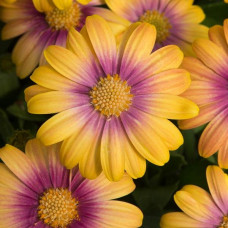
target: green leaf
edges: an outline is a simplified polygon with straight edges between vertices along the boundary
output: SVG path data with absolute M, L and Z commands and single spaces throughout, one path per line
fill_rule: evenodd
M 140 208 L 145 214 L 159 214 L 161 211 L 171 199 L 178 186 L 178 182 L 175 183 L 171 185 L 160 186 L 152 188 L 136 188 L 136 190 L 132 194 L 137 204 Z
M 183 169 L 181 173 L 180 180 L 180 186 L 182 186 L 190 184 L 196 185 L 205 189 L 207 189 L 206 172 L 206 170 L 207 166 L 213 164 L 208 161 L 208 160 L 201 158 L 203 159 L 198 160 L 193 163 L 190 164 Z
M 1 103 L 6 103 L 6 100 L 9 99 L 10 94 L 16 91 L 19 87 L 19 80 L 17 76 L 16 75 L 15 68 L 10 59 L 11 58 L 9 54 L 4 54 L 6 55 L 0 56 L 0 99 Z
M 184 146 L 184 151 L 185 157 L 188 162 L 192 162 L 198 159 L 199 157 L 198 153 L 197 148 L 196 138 L 193 130 L 183 130 L 185 131 L 181 131 L 184 138 L 184 143 L 183 148 Z
M 27 112 L 27 107 L 25 102 L 23 101 L 17 101 L 19 102 L 15 103 L 7 108 L 7 112 L 12 115 L 23 120 L 33 121 L 37 121 L 44 122 L 47 118 L 47 116 L 45 115 L 34 115 Z
M 151 216 L 145 215 L 143 221 L 143 223 L 142 228 L 160 228 L 160 216 Z
M 0 110 L 0 136 L 2 139 L 4 144 L 6 144 L 11 136 L 13 135 L 14 129 L 9 120 L 8 117 L 5 112 L 1 109 Z
M 222 25 L 224 20 L 227 18 L 228 14 L 227 15 L 228 9 L 228 4 L 225 4 L 223 0 L 222 0 L 218 2 L 212 2 L 205 4 L 206 3 L 201 4 L 201 6 L 204 11 L 206 15 L 206 19 L 203 22 L 203 24 L 208 26 L 210 27 L 214 25 L 218 24 Z

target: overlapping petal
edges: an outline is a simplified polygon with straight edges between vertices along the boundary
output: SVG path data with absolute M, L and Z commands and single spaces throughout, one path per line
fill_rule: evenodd
M 142 212 L 135 206 L 124 202 L 112 200 L 130 193 L 134 190 L 135 186 L 131 178 L 126 173 L 119 182 L 110 182 L 102 172 L 97 179 L 91 181 L 82 177 L 77 167 L 71 170 L 67 170 L 60 162 L 59 152 L 60 148 L 60 144 L 56 144 L 48 147 L 44 146 L 38 139 L 31 139 L 26 145 L 26 154 L 12 146 L 8 145 L 0 149 L 0 157 L 7 165 L 0 164 L 1 175 L 0 180 L 0 198 L 1 202 L 0 207 L 0 226 L 16 228 L 19 227 L 38 227 L 42 228 L 47 227 L 53 224 L 62 225 L 62 217 L 53 217 L 51 222 L 44 217 L 49 214 L 53 206 L 51 197 L 47 200 L 44 196 L 47 192 L 52 195 L 54 191 L 58 192 L 62 189 L 77 201 L 76 213 L 79 217 L 75 217 L 66 224 L 70 227 L 83 227 L 87 226 L 96 227 L 119 227 L 123 228 L 128 227 L 137 227 L 141 226 L 143 217 Z M 63 212 L 57 208 L 65 207 L 66 202 L 60 200 L 56 210 L 58 210 L 58 215 Z M 70 211 L 64 211 L 64 218 L 69 215 Z M 43 213 L 42 209 L 47 206 L 49 209 Z M 46 200 L 46 204 L 41 206 L 42 200 Z M 59 195 L 55 195 L 55 200 L 58 200 Z M 119 222 L 115 222 L 120 218 L 122 218 Z

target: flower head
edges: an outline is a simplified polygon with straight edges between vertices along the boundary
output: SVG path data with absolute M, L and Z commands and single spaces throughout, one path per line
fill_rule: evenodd
M 174 212 L 168 213 L 162 216 L 160 224 L 161 228 L 186 228 L 190 227 L 201 228 L 224 228 L 228 227 L 228 177 L 219 167 L 215 166 L 209 166 L 206 173 L 208 186 L 210 191 L 210 194 L 202 188 L 192 185 L 186 185 L 179 191 L 175 194 L 174 199 L 176 203 L 183 212 Z
M 200 138 L 199 145 L 199 154 L 204 157 L 208 157 L 217 152 L 218 150 L 218 162 L 220 167 L 228 168 L 228 140 L 227 142 L 228 134 L 228 66 L 228 19 L 225 19 L 223 27 L 219 25 L 213 26 L 209 31 L 209 36 L 210 40 L 202 39 L 196 40 L 193 44 L 193 48 L 198 58 L 193 58 L 189 57 L 184 59 L 182 66 L 190 72 L 193 80 L 189 89 L 183 93 L 183 96 L 196 102 L 200 108 L 200 112 L 198 116 L 190 120 L 179 121 L 180 128 L 185 129 L 195 128 L 204 124 L 208 123 Z
M 95 228 L 106 227 L 118 227 L 122 228 L 131 227 L 137 227 L 141 226 L 143 216 L 140 210 L 135 206 L 125 202 L 112 200 L 130 193 L 134 190 L 135 186 L 131 178 L 126 175 L 117 183 L 108 181 L 102 173 L 96 180 L 88 180 L 82 177 L 77 168 L 69 170 L 62 166 L 59 159 L 59 151 L 60 145 L 54 145 L 46 147 L 36 139 L 32 139 L 26 145 L 25 154 L 13 146 L 7 145 L 0 149 L 0 157 L 5 164 L 0 163 L 0 169 L 1 173 L 0 180 L 1 201 L 0 208 L 0 227 L 13 227 L 17 228 L 28 227 L 41 227 L 66 228 L 91 227 Z
M 38 84 L 25 89 L 29 112 L 38 114 L 45 113 L 58 113 L 43 124 L 37 134 L 44 144 L 49 145 L 64 140 L 61 149 L 61 159 L 66 168 L 71 168 L 78 164 L 82 175 L 88 178 L 94 178 L 103 170 L 108 179 L 117 181 L 121 178 L 125 170 L 134 178 L 142 177 L 146 168 L 146 159 L 155 164 L 162 166 L 169 160 L 169 150 L 175 150 L 184 142 L 180 131 L 166 118 L 175 119 L 183 119 L 190 118 L 198 114 L 198 108 L 195 104 L 179 95 L 189 87 L 190 83 L 189 73 L 182 69 L 176 69 L 182 63 L 183 55 L 178 46 L 167 46 L 151 54 L 156 37 L 155 27 L 147 23 L 137 23 L 130 26 L 123 38 L 118 50 L 114 36 L 107 22 L 99 16 L 92 16 L 87 18 L 85 27 L 80 33 L 72 29 L 69 34 L 67 44 L 67 49 L 56 46 L 49 46 L 45 52 L 45 57 L 50 65 L 42 66 L 35 70 L 31 79 Z
M 48 46 L 54 44 L 66 47 L 65 46 L 68 32 L 71 26 L 80 31 L 84 24 L 85 19 L 88 15 L 92 15 L 94 10 L 96 9 L 95 5 L 99 5 L 102 4 L 102 0 L 79 0 L 75 1 L 69 0 L 18 0 L 12 4 L 4 3 L 2 8 L 0 17 L 2 21 L 6 23 L 2 30 L 2 39 L 8 39 L 22 35 L 22 36 L 17 43 L 12 53 L 12 59 L 16 66 L 17 74 L 20 78 L 24 78 L 30 74 L 38 64 L 42 65 L 46 63 L 45 59 L 43 55 L 43 50 Z M 3 1 L 7 3 L 7 0 Z
M 110 11 L 103 15 L 104 18 L 110 21 L 111 19 L 116 18 L 115 23 L 122 27 L 118 29 L 120 35 L 126 28 L 127 22 L 130 24 L 138 21 L 143 22 L 147 22 L 155 26 L 157 31 L 157 36 L 156 40 L 155 49 L 168 45 L 173 44 L 178 45 L 183 50 L 186 55 L 192 55 L 191 43 L 197 38 L 207 37 L 208 28 L 205 25 L 198 24 L 204 20 L 205 16 L 202 10 L 199 6 L 193 5 L 193 0 L 130 0 L 126 1 L 120 0 L 105 0 L 109 7 L 114 13 L 111 18 Z M 121 22 L 119 18 L 123 18 Z

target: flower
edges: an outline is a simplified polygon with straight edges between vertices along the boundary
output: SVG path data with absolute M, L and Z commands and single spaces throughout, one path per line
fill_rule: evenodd
M 7 145 L 0 149 L 0 157 L 5 164 L 0 163 L 0 168 L 1 172 L 0 181 L 1 200 L 0 209 L 0 227 L 12 227 L 16 228 L 35 227 L 43 228 L 47 227 L 60 228 L 66 228 L 91 227 L 95 228 L 106 227 L 137 227 L 141 226 L 143 216 L 140 210 L 135 206 L 125 202 L 111 200 L 130 193 L 134 190 L 135 186 L 131 178 L 127 174 L 117 183 L 108 181 L 102 173 L 96 180 L 88 180 L 82 177 L 77 168 L 69 170 L 62 166 L 59 160 L 59 144 L 46 147 L 36 139 L 32 139 L 26 143 L 25 154 L 21 151 L 11 145 Z
M 183 50 L 186 55 L 192 55 L 191 43 L 197 38 L 207 37 L 208 28 L 205 25 L 198 24 L 204 20 L 205 16 L 202 10 L 199 6 L 193 5 L 193 0 L 130 0 L 126 1 L 120 0 L 105 0 L 110 9 L 117 15 L 111 17 L 108 12 L 102 16 L 106 19 L 110 21 L 110 18 L 121 17 L 130 23 L 133 23 L 138 21 L 143 22 L 147 22 L 156 26 L 157 32 L 157 36 L 156 40 L 155 49 L 162 47 L 167 45 L 174 44 L 178 46 Z M 122 26 L 123 26 L 127 23 L 120 22 Z M 122 30 L 123 32 L 126 28 L 124 26 Z
M 198 107 L 192 102 L 178 95 L 190 86 L 190 77 L 188 72 L 182 69 L 176 69 L 182 62 L 183 54 L 178 47 L 173 45 L 162 48 L 151 54 L 156 35 L 155 27 L 147 23 L 137 23 L 130 26 L 123 38 L 118 51 L 114 35 L 107 22 L 99 16 L 94 15 L 86 18 L 86 25 L 80 33 L 73 29 L 68 34 L 67 49 L 57 46 L 49 46 L 44 53 L 49 65 L 42 66 L 35 70 L 31 78 L 37 84 L 27 88 L 25 92 L 28 103 L 28 112 L 37 114 L 58 113 L 45 122 L 38 131 L 37 136 L 46 146 L 64 140 L 61 149 L 61 160 L 67 168 L 71 168 L 79 163 L 79 168 L 83 176 L 91 179 L 95 178 L 103 170 L 108 179 L 117 181 L 121 178 L 125 170 L 134 178 L 140 177 L 145 173 L 146 165 L 145 159 L 157 165 L 162 166 L 169 160 L 169 150 L 176 150 L 183 142 L 182 134 L 167 118 L 174 119 L 185 119 L 198 115 Z
M 195 128 L 204 124 L 209 123 L 201 135 L 198 147 L 199 154 L 204 157 L 208 157 L 217 152 L 218 150 L 218 162 L 220 167 L 224 168 L 228 168 L 228 122 L 228 64 L 228 18 L 224 22 L 224 27 L 217 25 L 209 29 L 209 36 L 210 40 L 202 39 L 196 40 L 193 44 L 193 48 L 198 58 L 193 58 L 189 57 L 184 59 L 182 66 L 190 72 L 193 80 L 189 89 L 181 95 L 192 100 L 198 104 L 200 108 L 200 111 L 198 116 L 190 120 L 179 121 L 180 128 L 185 129 Z
M 46 63 L 45 59 L 42 53 L 47 46 L 54 44 L 62 46 L 66 46 L 66 40 L 69 28 L 73 27 L 80 30 L 84 24 L 86 16 L 91 15 L 96 8 L 93 6 L 102 4 L 102 0 L 76 0 L 78 1 L 66 0 L 18 0 L 12 4 L 3 4 L 0 16 L 1 20 L 6 23 L 2 30 L 2 39 L 5 40 L 22 35 L 13 50 L 12 55 L 12 59 L 16 66 L 17 75 L 21 78 L 27 77 L 34 69 L 38 64 L 43 65 Z M 90 2 L 86 5 L 81 5 L 86 3 Z
M 176 203 L 184 212 L 174 212 L 168 213 L 162 216 L 160 224 L 160 228 L 187 228 L 191 227 L 200 228 L 226 228 L 228 225 L 228 177 L 219 167 L 215 166 L 208 166 L 206 173 L 208 185 L 211 194 L 199 187 L 194 185 L 186 185 L 179 191 L 174 195 L 174 199 Z

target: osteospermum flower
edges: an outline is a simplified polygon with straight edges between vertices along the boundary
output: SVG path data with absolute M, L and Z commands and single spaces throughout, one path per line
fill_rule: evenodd
M 157 36 L 156 40 L 155 49 L 168 45 L 173 44 L 178 45 L 183 50 L 186 55 L 192 55 L 192 51 L 191 44 L 196 38 L 207 37 L 208 28 L 205 25 L 198 24 L 204 20 L 205 16 L 202 10 L 199 6 L 193 5 L 193 0 L 129 0 L 125 1 L 121 0 L 105 0 L 110 9 L 116 14 L 116 16 L 121 17 L 126 20 L 120 22 L 122 26 L 126 26 L 126 21 L 130 24 L 138 21 L 141 22 L 147 22 L 156 26 L 157 32 Z M 108 12 L 102 16 L 109 21 L 111 18 L 115 18 L 115 15 L 111 17 L 109 12 Z M 122 27 L 122 31 L 127 28 Z
M 85 18 L 90 15 L 97 9 L 93 6 L 102 4 L 102 0 L 79 0 L 75 1 L 69 0 L 19 0 L 12 4 L 6 4 L 8 0 L 4 0 L 5 2 L 1 10 L 0 17 L 6 24 L 3 28 L 2 33 L 2 39 L 8 39 L 22 35 L 12 52 L 12 59 L 16 66 L 17 74 L 20 78 L 24 78 L 30 74 L 39 62 L 40 66 L 46 63 L 43 54 L 43 50 L 49 45 L 54 44 L 62 46 L 66 46 L 66 40 L 69 28 L 73 27 L 80 30 L 84 24 Z
M 168 213 L 162 216 L 160 224 L 161 228 L 201 228 L 228 228 L 228 177 L 219 167 L 215 166 L 208 166 L 206 171 L 207 181 L 210 193 L 199 187 L 194 185 L 186 185 L 179 191 L 174 195 L 174 199 L 176 203 L 183 212 L 174 212 Z
M 224 27 L 217 25 L 210 28 L 209 33 L 210 40 L 203 39 L 197 40 L 193 43 L 193 48 L 198 58 L 193 58 L 189 57 L 184 59 L 182 66 L 190 72 L 193 80 L 191 86 L 183 95 L 184 96 L 196 102 L 200 108 L 200 112 L 198 116 L 190 120 L 180 121 L 179 126 L 183 129 L 188 129 L 200 126 L 209 122 L 201 136 L 198 147 L 200 156 L 208 157 L 218 151 L 218 162 L 220 167 L 228 168 L 228 98 L 228 23 L 228 18 L 224 22 Z
M 175 150 L 184 142 L 180 131 L 166 118 L 175 119 L 183 119 L 190 118 L 198 114 L 198 107 L 190 101 L 179 96 L 190 84 L 189 73 L 181 69 L 176 69 L 182 63 L 183 55 L 178 46 L 168 46 L 150 54 L 156 38 L 155 27 L 147 23 L 137 23 L 130 26 L 122 40 L 118 52 L 114 36 L 107 22 L 99 16 L 92 16 L 87 18 L 86 25 L 81 34 L 72 29 L 69 33 L 67 44 L 67 49 L 57 46 L 49 46 L 45 52 L 45 57 L 50 65 L 42 66 L 35 70 L 31 79 L 39 85 L 30 86 L 26 91 L 26 98 L 29 112 L 38 114 L 45 113 L 58 113 L 44 123 L 39 130 L 37 134 L 44 144 L 48 145 L 64 140 L 61 150 L 61 160 L 67 168 L 71 168 L 78 164 L 82 175 L 88 178 L 94 178 L 103 170 L 108 179 L 117 181 L 121 178 L 125 170 L 134 178 L 140 177 L 144 174 L 146 167 L 146 159 L 157 165 L 164 165 L 169 159 L 169 150 Z
M 59 155 L 59 145 L 55 145 L 46 147 L 36 139 L 32 139 L 26 145 L 25 154 L 13 146 L 7 145 L 0 149 L 0 157 L 5 164 L 0 163 L 0 189 L 1 193 L 0 198 L 0 227 L 18 228 L 33 227 L 45 228 L 49 227 L 58 228 L 77 228 L 81 227 L 102 228 L 116 227 L 123 228 L 137 227 L 141 226 L 143 216 L 140 210 L 135 206 L 125 202 L 111 200 L 130 193 L 134 190 L 135 186 L 131 178 L 127 174 L 117 183 L 108 181 L 102 173 L 96 180 L 88 180 L 82 177 L 77 168 L 68 170 L 60 164 Z

